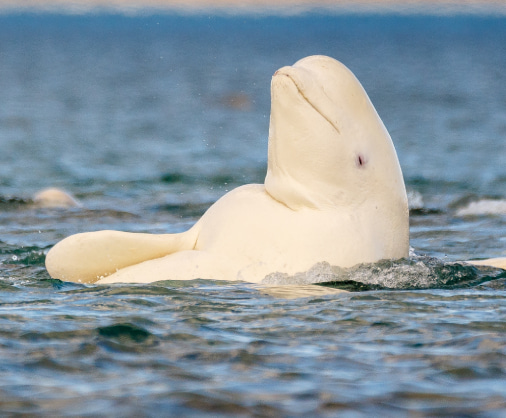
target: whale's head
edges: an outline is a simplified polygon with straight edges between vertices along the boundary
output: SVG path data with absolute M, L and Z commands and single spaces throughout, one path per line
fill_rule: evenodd
M 324 56 L 310 56 L 275 72 L 271 85 L 271 114 L 269 135 L 268 170 L 265 184 L 267 192 L 274 198 L 292 209 L 304 207 L 322 208 L 337 206 L 390 205 L 407 219 L 407 199 L 401 170 L 391 138 L 361 84 L 349 69 L 334 59 Z

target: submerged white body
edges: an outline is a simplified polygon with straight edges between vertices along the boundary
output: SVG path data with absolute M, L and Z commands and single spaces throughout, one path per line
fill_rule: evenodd
M 298 61 L 294 66 L 280 68 L 273 77 L 271 87 L 272 101 L 269 140 L 268 170 L 264 185 L 246 185 L 231 191 L 216 202 L 189 231 L 179 234 L 153 235 L 106 231 L 78 234 L 61 241 L 47 254 L 46 265 L 51 277 L 73 281 L 110 283 L 115 282 L 151 282 L 161 280 L 190 280 L 196 278 L 261 282 L 266 275 L 275 272 L 293 274 L 307 270 L 318 262 L 326 261 L 333 265 L 347 267 L 360 263 L 407 257 L 409 246 L 409 219 L 407 199 L 401 171 L 393 144 L 388 133 L 360 83 L 344 65 L 329 57 L 313 56 Z
M 506 257 L 498 257 L 500 258 L 496 258 L 481 260 L 476 260 L 466 261 L 469 263 L 474 265 L 494 267 L 504 269 L 506 270 Z
M 80 204 L 74 197 L 62 190 L 57 188 L 48 188 L 42 190 L 35 194 L 33 198 L 33 202 L 35 207 L 42 208 L 66 208 L 79 207 Z

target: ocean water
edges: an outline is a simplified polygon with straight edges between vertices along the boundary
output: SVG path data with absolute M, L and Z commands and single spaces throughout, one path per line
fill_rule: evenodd
M 498 269 L 463 266 L 457 260 L 506 256 L 506 18 L 490 16 L 307 15 L 292 17 L 260 16 L 177 15 L 129 16 L 94 14 L 84 16 L 0 14 L 0 410 L 4 415 L 131 416 L 464 416 L 502 417 L 506 412 L 506 273 Z M 346 64 L 364 85 L 395 142 L 411 202 L 411 258 L 341 271 L 323 264 L 292 278 L 272 276 L 266 280 L 274 284 L 328 282 L 310 292 L 293 292 L 248 284 L 198 280 L 190 282 L 161 282 L 148 285 L 84 285 L 51 280 L 44 268 L 45 253 L 60 239 L 77 232 L 105 229 L 158 233 L 187 230 L 217 198 L 238 185 L 263 181 L 266 167 L 270 78 L 276 69 L 311 54 L 329 54 Z M 32 202 L 36 191 L 53 186 L 64 188 L 79 199 L 83 207 L 68 209 L 41 209 Z M 336 288 L 351 290 L 341 294 L 315 290 Z

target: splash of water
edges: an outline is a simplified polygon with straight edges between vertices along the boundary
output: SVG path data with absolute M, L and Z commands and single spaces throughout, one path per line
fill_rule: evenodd
M 506 270 L 489 267 L 471 265 L 461 262 L 447 262 L 433 257 L 412 255 L 408 258 L 397 260 L 383 260 L 373 264 L 362 264 L 349 268 L 344 268 L 333 266 L 326 262 L 317 263 L 307 271 L 290 276 L 284 273 L 274 273 L 267 276 L 262 283 L 273 285 L 294 285 L 317 284 L 353 291 L 384 289 L 412 290 L 417 289 L 448 289 L 472 287 L 493 280 L 506 278 Z

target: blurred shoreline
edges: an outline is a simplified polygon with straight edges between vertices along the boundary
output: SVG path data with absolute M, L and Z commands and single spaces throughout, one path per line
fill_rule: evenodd
M 382 13 L 443 15 L 462 14 L 506 15 L 506 2 L 495 0 L 404 0 L 317 0 L 313 1 L 301 0 L 242 0 L 94 0 L 0 0 L 0 13 L 56 13 L 79 14 L 102 12 L 107 12 L 127 14 L 145 14 L 163 12 L 189 13 L 214 12 L 230 14 L 279 14 L 294 15 L 309 12 L 344 13 Z

